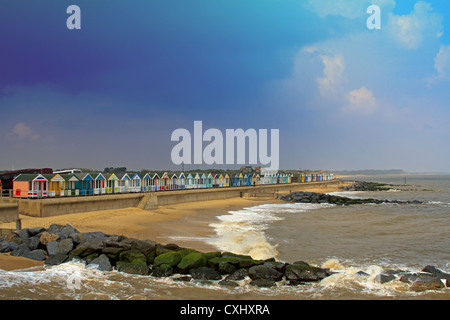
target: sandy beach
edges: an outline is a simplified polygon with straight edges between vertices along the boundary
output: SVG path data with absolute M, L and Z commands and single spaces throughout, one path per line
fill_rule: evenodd
M 267 203 L 276 203 L 282 201 L 271 198 L 261 198 L 237 198 L 221 200 L 202 201 L 178 204 L 166 206 L 161 206 L 157 209 L 149 211 L 133 208 L 87 212 L 43 218 L 37 218 L 21 215 L 22 228 L 43 227 L 47 228 L 52 224 L 69 224 L 81 232 L 101 231 L 110 234 L 115 234 L 140 239 L 150 239 L 162 244 L 175 243 L 183 247 L 193 248 L 203 252 L 214 251 L 218 249 L 205 242 L 205 238 L 214 237 L 214 231 L 209 225 L 216 221 L 216 217 L 225 214 L 230 211 Z M 11 256 L 7 254 L 0 254 L 0 269 L 7 270 L 21 269 L 36 266 L 42 266 L 43 263 L 24 258 Z M 331 192 L 339 190 L 337 185 L 325 187 L 316 187 L 312 186 L 306 191 L 317 192 Z M 14 229 L 15 223 L 3 223 L 0 227 Z

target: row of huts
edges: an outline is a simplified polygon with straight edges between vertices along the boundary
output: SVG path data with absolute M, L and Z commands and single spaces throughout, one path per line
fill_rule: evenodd
M 295 177 L 291 174 L 284 174 L 260 175 L 255 173 L 223 174 L 187 173 L 176 173 L 170 174 L 166 172 L 162 173 L 100 173 L 49 174 L 20 174 L 13 181 L 13 197 L 20 198 L 35 198 L 92 195 L 158 191 L 205 188 L 214 188 L 291 183 L 292 182 L 307 182 L 333 180 L 333 174 L 302 174 Z

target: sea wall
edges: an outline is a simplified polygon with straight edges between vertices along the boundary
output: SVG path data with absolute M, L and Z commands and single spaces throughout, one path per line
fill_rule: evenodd
M 315 187 L 340 184 L 340 181 L 334 180 L 335 181 L 303 183 L 296 183 L 276 185 L 251 186 L 223 188 L 181 190 L 146 193 L 136 193 L 107 195 L 85 196 L 66 198 L 28 199 L 22 199 L 18 201 L 18 213 L 35 217 L 47 217 L 75 213 L 104 210 L 109 210 L 136 207 L 146 210 L 156 209 L 159 206 L 176 204 L 189 202 L 227 199 L 239 197 L 244 197 L 273 196 L 274 198 L 280 193 L 287 193 L 299 190 Z
M 13 222 L 18 220 L 18 204 L 16 203 L 0 203 L 0 222 L 3 223 Z

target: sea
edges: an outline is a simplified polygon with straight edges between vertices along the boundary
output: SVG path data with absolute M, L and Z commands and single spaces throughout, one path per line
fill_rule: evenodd
M 391 184 L 391 190 L 378 192 L 356 191 L 340 191 L 333 194 L 357 198 L 374 198 L 384 200 L 420 200 L 421 204 L 397 204 L 389 203 L 342 206 L 326 204 L 279 203 L 261 204 L 229 212 L 209 222 L 213 236 L 200 239 L 220 250 L 249 255 L 256 259 L 275 257 L 278 261 L 286 262 L 305 261 L 312 265 L 327 268 L 336 273 L 320 282 L 296 286 L 279 285 L 271 288 L 260 288 L 249 285 L 249 279 L 242 280 L 239 287 L 223 287 L 214 282 L 184 282 L 169 278 L 158 278 L 126 274 L 115 271 L 103 272 L 75 261 L 52 267 L 37 267 L 12 271 L 0 270 L 0 299 L 61 300 L 304 300 L 450 300 L 450 288 L 418 292 L 413 291 L 408 284 L 398 281 L 381 284 L 376 276 L 389 269 L 418 272 L 426 265 L 432 265 L 445 272 L 450 272 L 450 175 L 438 174 L 408 174 L 402 175 L 353 177 L 346 180 L 361 180 Z

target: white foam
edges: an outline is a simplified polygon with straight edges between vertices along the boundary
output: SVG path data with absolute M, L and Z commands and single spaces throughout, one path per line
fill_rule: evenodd
M 293 214 L 321 208 L 330 207 L 335 205 L 323 204 L 295 203 L 288 203 L 284 204 L 266 204 L 235 211 L 230 211 L 229 214 L 216 217 L 220 222 L 210 224 L 216 231 L 217 236 L 208 242 L 214 245 L 223 251 L 227 251 L 239 254 L 249 255 L 256 259 L 266 259 L 278 256 L 278 244 L 272 244 L 264 232 L 271 224 L 285 219 L 279 213 L 289 213 Z

